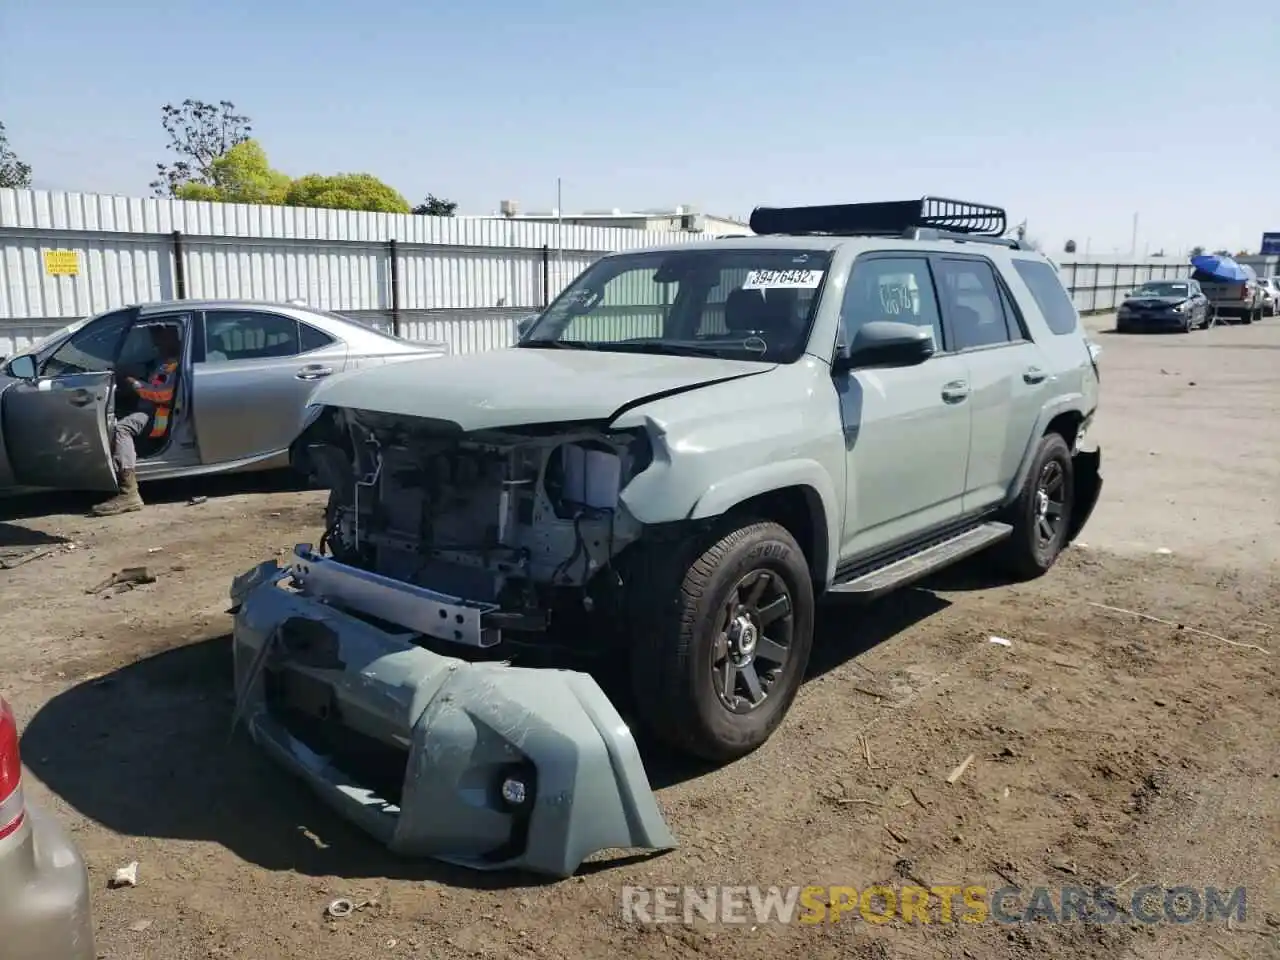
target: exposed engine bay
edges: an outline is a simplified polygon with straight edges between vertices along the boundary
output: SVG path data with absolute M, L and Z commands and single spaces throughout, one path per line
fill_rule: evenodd
M 618 496 L 628 482 L 651 463 L 652 451 L 645 431 L 604 431 L 588 425 L 519 428 L 463 434 L 435 421 L 374 412 L 330 408 L 295 444 L 294 463 L 331 490 L 321 551 L 338 563 L 408 586 L 424 604 L 406 625 L 436 639 L 480 647 L 496 646 L 505 631 L 538 632 L 548 629 L 554 609 L 567 603 L 590 610 L 592 602 L 586 586 L 599 575 L 609 576 L 616 556 L 641 536 L 643 526 L 628 513 Z

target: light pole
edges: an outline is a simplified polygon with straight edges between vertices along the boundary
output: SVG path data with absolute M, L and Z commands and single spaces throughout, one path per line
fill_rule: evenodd
M 557 239 L 557 284 L 563 277 L 563 222 L 562 189 L 561 177 L 557 177 L 556 185 Z

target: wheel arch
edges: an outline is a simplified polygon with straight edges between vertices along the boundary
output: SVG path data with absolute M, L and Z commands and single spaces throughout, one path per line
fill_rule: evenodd
M 1063 437 L 1069 449 L 1074 451 L 1080 430 L 1087 418 L 1074 404 L 1079 399 L 1078 395 L 1063 400 L 1042 410 L 1036 425 L 1028 440 L 1019 469 L 1012 484 L 1006 492 L 1006 505 L 1014 503 L 1025 485 L 1028 474 L 1034 461 L 1041 441 L 1048 433 L 1057 433 Z
M 815 585 L 821 590 L 831 581 L 834 565 L 832 544 L 838 542 L 836 498 L 834 485 L 825 471 L 815 461 L 787 461 L 768 465 L 734 476 L 712 486 L 695 503 L 689 514 L 689 520 L 707 520 L 721 517 L 776 521 L 791 533 L 803 551 Z

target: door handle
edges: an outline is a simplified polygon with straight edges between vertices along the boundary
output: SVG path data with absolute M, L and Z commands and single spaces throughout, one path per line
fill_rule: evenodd
M 301 368 L 296 374 L 296 378 L 302 380 L 314 380 L 329 376 L 334 372 L 332 367 L 317 365 L 312 365 Z
M 68 402 L 77 407 L 84 407 L 94 402 L 94 396 L 92 392 L 82 388 L 69 391 L 68 398 Z
M 1029 367 L 1023 374 L 1024 382 L 1028 384 L 1037 384 L 1042 382 L 1046 379 L 1047 375 L 1044 371 L 1036 367 Z
M 969 388 L 967 383 L 962 380 L 958 380 L 947 383 L 943 387 L 941 393 L 942 399 L 949 404 L 959 403 L 964 401 L 969 395 Z

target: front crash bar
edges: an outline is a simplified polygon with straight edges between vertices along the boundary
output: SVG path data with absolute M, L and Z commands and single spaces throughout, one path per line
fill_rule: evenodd
M 629 728 L 593 679 L 580 672 L 466 662 L 429 651 L 411 642 L 411 634 L 395 635 L 285 585 L 292 571 L 271 560 L 236 578 L 231 589 L 237 718 L 243 718 L 254 741 L 281 764 L 303 779 L 325 802 L 399 854 L 430 857 L 477 869 L 521 868 L 558 877 L 571 876 L 588 856 L 606 849 L 672 850 L 677 843 L 661 814 Z M 341 768 L 342 758 L 304 742 L 268 702 L 267 673 L 297 675 L 329 695 L 323 721 L 379 744 L 403 746 L 404 772 L 398 802 L 385 798 Z M 506 789 L 514 777 L 523 790 Z
M 465 600 L 347 565 L 314 552 L 309 543 L 295 546 L 289 569 L 295 580 L 312 596 L 337 603 L 345 608 L 382 618 L 433 638 L 480 647 L 495 646 L 501 639 L 500 631 L 483 625 L 483 614 L 499 610 L 498 605 Z

